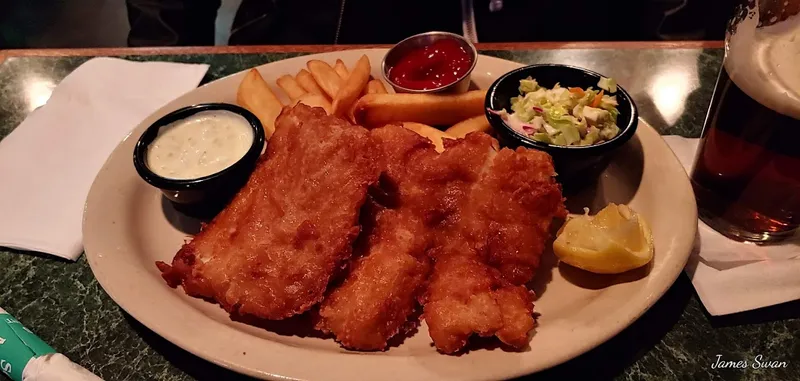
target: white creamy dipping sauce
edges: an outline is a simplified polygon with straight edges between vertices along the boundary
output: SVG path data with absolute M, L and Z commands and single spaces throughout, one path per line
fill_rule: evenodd
M 252 128 L 245 118 L 237 114 L 222 110 L 199 112 L 187 118 L 176 121 L 160 128 L 158 135 L 147 148 L 146 164 L 152 172 L 162 177 L 172 179 L 195 179 L 217 173 L 234 164 L 246 154 L 252 145 L 254 137 Z

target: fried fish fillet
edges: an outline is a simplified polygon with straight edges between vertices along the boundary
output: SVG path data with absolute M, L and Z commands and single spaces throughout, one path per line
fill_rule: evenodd
M 466 184 L 463 198 L 447 225 L 438 231 L 434 247 L 428 251 L 435 264 L 427 290 L 423 297 L 424 317 L 435 346 L 444 353 L 453 353 L 463 348 L 473 333 L 483 336 L 495 336 L 508 345 L 519 348 L 527 345 L 529 331 L 535 326 L 532 314 L 532 295 L 524 285 L 533 277 L 549 234 L 549 228 L 552 218 L 566 215 L 560 187 L 554 180 L 555 175 L 550 156 L 542 152 L 519 148 L 515 150 L 504 149 L 486 156 L 479 173 Z M 472 144 L 490 147 L 489 137 L 474 132 L 456 144 Z
M 429 260 L 425 253 L 431 232 L 427 227 L 422 210 L 429 208 L 432 198 L 419 178 L 424 177 L 429 164 L 437 155 L 434 146 L 425 138 L 403 127 L 391 125 L 371 131 L 384 155 L 385 171 L 381 177 L 382 187 L 374 191 L 377 200 L 374 207 L 365 211 L 365 225 L 370 225 L 363 256 L 355 261 L 350 272 L 340 287 L 333 290 L 320 307 L 317 328 L 333 335 L 345 347 L 363 350 L 378 350 L 386 348 L 388 340 L 402 330 L 408 318 L 417 307 L 417 297 L 424 288 L 430 269 Z
M 326 114 L 321 108 L 313 109 L 301 104 L 283 111 L 276 122 L 276 131 L 268 143 L 267 152 L 257 165 L 248 182 L 228 206 L 176 254 L 171 265 L 161 262 L 157 263 L 164 279 L 172 286 L 182 285 L 187 294 L 216 300 L 227 312 L 269 319 L 281 319 L 302 313 L 321 301 L 331 279 L 351 256 L 353 242 L 359 233 L 358 215 L 370 184 L 377 181 L 380 171 L 381 153 L 367 130 Z
M 369 233 L 365 255 L 354 264 L 353 269 L 341 286 L 333 291 L 320 308 L 318 328 L 334 334 L 339 342 L 348 348 L 373 350 L 385 348 L 389 338 L 400 332 L 417 306 L 417 300 L 425 288 L 429 270 L 427 252 L 436 241 L 434 237 L 452 225 L 451 219 L 464 206 L 470 185 L 477 181 L 484 165 L 494 152 L 493 140 L 485 134 L 452 144 L 443 153 L 438 154 L 428 140 L 402 127 L 390 125 L 371 131 L 384 152 L 386 169 L 381 179 L 382 196 L 376 200 L 384 205 L 374 216 L 374 228 Z

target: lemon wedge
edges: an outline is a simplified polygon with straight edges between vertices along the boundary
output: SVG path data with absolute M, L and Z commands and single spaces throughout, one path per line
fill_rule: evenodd
M 618 205 L 611 203 L 594 216 L 585 215 L 570 218 L 559 231 L 553 245 L 554 252 L 559 259 L 568 264 L 594 273 L 605 274 L 617 274 L 644 266 L 653 259 L 654 251 L 652 233 L 644 219 L 625 205 Z

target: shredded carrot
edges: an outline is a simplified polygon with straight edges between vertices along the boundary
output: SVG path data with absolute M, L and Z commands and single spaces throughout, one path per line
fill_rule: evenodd
M 581 97 L 583 97 L 585 93 L 583 89 L 576 87 L 570 87 L 568 88 L 569 92 L 576 94 Z
M 591 107 L 597 108 L 599 106 L 603 96 L 604 92 L 604 90 L 601 90 L 595 97 L 592 102 Z

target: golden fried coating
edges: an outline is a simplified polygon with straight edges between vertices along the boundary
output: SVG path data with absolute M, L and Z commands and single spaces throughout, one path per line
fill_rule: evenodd
M 354 349 L 367 350 L 378 350 L 386 348 L 388 340 L 403 329 L 409 317 L 417 307 L 417 297 L 424 288 L 430 269 L 429 261 L 425 253 L 430 237 L 431 230 L 426 228 L 426 223 L 420 210 L 425 210 L 431 201 L 424 182 L 419 181 L 428 163 L 436 157 L 434 146 L 426 139 L 402 127 L 392 125 L 370 131 L 383 152 L 385 171 L 381 177 L 381 187 L 373 190 L 376 202 L 383 205 L 366 209 L 367 216 L 361 216 L 365 224 L 370 226 L 363 256 L 354 262 L 352 270 L 341 286 L 332 291 L 322 304 L 319 313 L 318 329 L 333 334 L 343 346 Z
M 363 256 L 352 263 L 352 270 L 340 287 L 333 290 L 320 307 L 317 328 L 328 333 L 332 333 L 341 344 L 348 348 L 364 350 L 379 350 L 385 348 L 389 339 L 400 331 L 417 306 L 416 299 L 426 282 L 430 266 L 425 251 L 428 240 L 428 233 L 422 220 L 414 211 L 420 201 L 426 201 L 424 193 L 415 188 L 416 184 L 409 180 L 413 176 L 414 168 L 436 155 L 434 148 L 426 139 L 399 126 L 388 126 L 372 131 L 378 145 L 384 152 L 385 171 L 381 177 L 382 189 L 375 189 L 376 198 L 385 205 L 366 209 L 367 216 L 362 216 L 365 225 L 370 225 Z
M 445 353 L 453 353 L 464 347 L 473 332 L 481 336 L 496 336 L 505 343 L 518 349 L 527 345 L 529 331 L 535 326 L 532 314 L 532 296 L 524 286 L 534 275 L 549 234 L 549 227 L 553 217 L 562 217 L 566 214 L 560 188 L 553 178 L 555 174 L 550 156 L 541 152 L 520 148 L 515 151 L 505 149 L 487 156 L 477 177 L 466 185 L 463 198 L 445 226 L 436 235 L 434 248 L 428 251 L 435 264 L 428 288 L 423 298 L 425 319 L 436 348 Z M 490 145 L 479 133 L 474 133 L 451 145 L 475 144 Z
M 380 187 L 373 192 L 376 200 L 383 207 L 370 218 L 375 228 L 370 231 L 364 257 L 356 261 L 351 272 L 340 287 L 332 291 L 320 308 L 318 328 L 333 334 L 345 347 L 366 350 L 384 349 L 389 339 L 400 332 L 418 305 L 417 300 L 425 287 L 430 268 L 426 250 L 430 247 L 439 228 L 444 225 L 463 199 L 464 185 L 477 178 L 484 159 L 492 150 L 489 146 L 463 144 L 443 154 L 437 154 L 433 145 L 425 138 L 400 126 L 390 125 L 370 131 L 383 151 L 385 170 L 381 178 Z
M 552 163 L 546 154 L 525 150 L 496 152 L 496 142 L 485 133 L 472 134 L 461 140 L 447 142 L 447 149 L 439 155 L 425 139 L 397 126 L 387 126 L 371 131 L 384 153 L 386 168 L 374 198 L 383 206 L 366 218 L 374 228 L 370 230 L 364 255 L 354 263 L 352 271 L 321 305 L 317 328 L 334 335 L 345 347 L 366 350 L 384 349 L 389 339 L 400 332 L 416 307 L 415 297 L 425 302 L 425 316 L 434 342 L 441 351 L 451 353 L 463 347 L 473 332 L 483 336 L 496 335 L 509 345 L 522 348 L 526 345 L 528 332 L 533 328 L 532 296 L 524 285 L 535 273 L 553 215 L 564 213 L 560 189 L 553 179 Z M 436 261 L 429 287 L 425 281 L 430 271 L 426 257 Z
M 337 288 L 325 299 L 320 308 L 317 328 L 325 332 L 334 334 L 337 340 L 347 348 L 363 350 L 380 350 L 385 348 L 389 339 L 400 332 L 406 325 L 408 318 L 417 307 L 416 299 L 426 283 L 430 265 L 423 253 L 424 246 L 418 248 L 418 237 L 414 236 L 413 230 L 416 225 L 407 219 L 399 218 L 393 210 L 384 210 L 377 217 L 377 232 L 369 237 L 369 248 L 365 256 L 355 261 L 353 269 L 341 286 Z M 414 254 L 423 255 L 415 258 Z
M 299 105 L 283 111 L 276 121 L 276 131 L 268 143 L 267 152 L 257 165 L 248 182 L 228 206 L 175 255 L 171 266 L 161 262 L 157 264 L 165 280 L 174 287 L 180 284 L 188 295 L 213 299 L 229 312 L 269 319 L 281 319 L 304 312 L 322 300 L 330 280 L 351 256 L 353 242 L 359 233 L 358 216 L 370 184 L 377 181 L 380 171 L 380 151 L 367 130 L 326 114 L 322 109 Z

